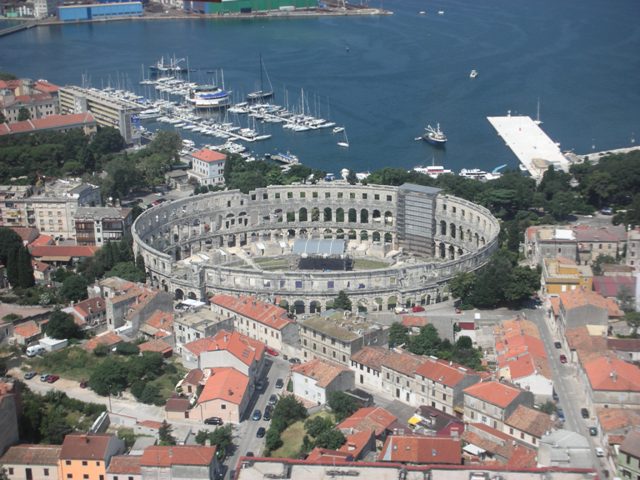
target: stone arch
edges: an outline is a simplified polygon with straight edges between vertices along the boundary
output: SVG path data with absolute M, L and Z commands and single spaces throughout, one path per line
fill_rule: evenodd
M 304 314 L 305 312 L 305 304 L 303 300 L 296 300 L 293 305 L 293 310 L 295 314 Z
M 466 238 L 468 242 L 471 242 L 472 240 L 472 233 L 470 229 L 467 229 L 466 234 Z
M 448 253 L 449 259 L 454 259 L 455 257 L 455 248 L 453 245 L 449 245 L 448 249 Z
M 331 222 L 332 220 L 332 209 L 329 207 L 325 207 L 323 213 L 324 213 L 323 218 L 325 222 Z
M 348 222 L 351 223 L 357 223 L 357 212 L 355 208 L 350 208 L 348 211 Z
M 446 256 L 446 248 L 445 244 L 441 242 L 439 245 L 439 254 L 440 258 L 444 259 Z
M 162 279 L 160 286 L 161 289 L 166 292 L 168 291 L 168 286 L 165 279 Z
M 360 233 L 360 240 L 363 241 L 367 241 L 368 239 L 368 232 L 366 230 L 362 230 Z
M 331 229 L 325 229 L 323 233 L 323 238 L 326 239 L 332 239 L 333 237 L 333 233 Z
M 282 299 L 279 304 L 280 307 L 288 311 L 289 311 L 289 303 L 286 299 Z
M 184 293 L 182 289 L 179 288 L 175 290 L 175 300 L 182 300 L 184 297 Z
M 338 208 L 336 211 L 335 217 L 335 221 L 339 223 L 343 223 L 345 218 L 344 211 L 344 209 L 342 208 Z
M 295 212 L 293 211 L 287 211 L 286 216 L 286 220 L 288 223 L 292 223 L 295 222 Z
M 337 229 L 336 232 L 336 238 L 339 239 L 344 239 L 344 230 L 342 229 Z
M 295 238 L 296 236 L 295 230 L 291 229 L 289 229 L 288 231 L 287 229 L 287 234 L 288 238 Z
M 281 209 L 276 209 L 274 212 L 273 216 L 278 224 L 283 222 L 283 210 Z
M 322 309 L 322 306 L 320 301 L 315 301 L 315 300 L 310 302 L 309 307 L 309 313 L 313 314 L 316 313 L 320 313 Z
M 463 255 L 464 253 L 462 249 L 462 248 L 459 247 L 457 250 L 457 256 L 459 257 Z
M 384 243 L 387 244 L 391 244 L 393 241 L 393 236 L 390 232 L 386 232 L 384 235 Z
M 381 237 L 381 235 L 379 231 L 374 231 L 372 235 L 372 238 L 373 242 L 378 242 L 379 244 Z
M 377 297 L 374 299 L 374 303 L 376 306 L 376 310 L 378 311 L 382 311 L 384 303 L 384 299 L 381 297 Z
M 455 238 L 456 238 L 456 225 L 453 223 L 451 223 L 449 227 L 449 233 L 450 237 Z
M 298 216 L 298 221 L 300 222 L 304 222 L 308 221 L 308 217 L 307 210 L 305 207 L 303 207 L 299 209 Z
M 349 240 L 353 240 L 357 239 L 357 235 L 356 231 L 352 229 L 348 231 L 348 236 Z
M 485 238 L 483 237 L 481 237 L 480 240 L 481 245 L 484 246 L 486 243 Z
M 396 296 L 389 296 L 387 300 L 387 310 L 391 310 L 395 309 L 396 306 L 398 301 Z
M 464 236 L 464 230 L 462 226 L 460 226 L 459 229 L 458 236 L 461 241 L 463 241 L 465 237 Z
M 478 233 L 475 233 L 474 236 L 474 238 L 476 246 L 477 248 L 479 245 L 480 241 Z
M 372 221 L 373 223 L 377 223 L 381 222 L 381 214 L 380 210 L 376 209 L 374 209 L 372 213 Z
M 314 222 L 318 222 L 320 219 L 320 211 L 318 207 L 313 207 L 311 211 L 311 221 Z
M 430 305 L 431 303 L 431 295 L 428 294 L 426 297 L 426 305 Z
M 189 292 L 187 296 L 189 299 L 193 300 L 197 300 L 197 296 L 196 293 L 192 292 Z
M 394 224 L 394 220 L 393 213 L 390 211 L 386 211 L 384 215 L 385 226 L 386 225 L 392 226 Z
M 357 312 L 362 313 L 366 313 L 368 310 L 368 303 L 366 299 L 360 299 L 359 301 L 358 299 L 356 310 L 357 308 Z
M 447 228 L 446 221 L 442 220 L 440 223 L 440 234 L 444 236 L 446 233 Z
M 369 223 L 369 211 L 366 209 L 361 209 L 360 214 L 360 223 L 364 223 L 363 224 Z

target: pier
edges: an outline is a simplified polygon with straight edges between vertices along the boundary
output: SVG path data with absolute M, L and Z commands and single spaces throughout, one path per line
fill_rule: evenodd
M 537 123 L 528 116 L 509 116 L 487 117 L 489 121 L 533 178 L 537 181 L 541 180 L 544 173 L 549 166 L 553 165 L 555 169 L 568 172 L 570 164 L 569 160 L 563 155 L 558 145 L 550 139 Z
M 0 37 L 6 36 L 21 31 L 37 26 L 39 22 L 33 21 L 24 21 L 17 25 L 3 29 L 0 29 Z

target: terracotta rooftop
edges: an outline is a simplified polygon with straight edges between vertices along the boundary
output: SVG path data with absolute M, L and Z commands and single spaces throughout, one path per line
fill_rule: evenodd
M 260 301 L 250 296 L 236 297 L 228 295 L 215 295 L 210 298 L 210 302 L 235 313 L 254 320 L 268 327 L 278 330 L 280 330 L 294 322 L 287 317 L 287 311 L 281 307 L 265 302 Z
M 389 350 L 382 347 L 374 347 L 368 346 L 361 349 L 351 356 L 351 360 L 358 363 L 369 367 L 380 372 L 383 359 L 389 354 Z
M 614 226 L 610 225 L 605 227 L 594 227 L 586 225 L 578 225 L 571 227 L 575 234 L 577 242 L 621 242 L 626 240 L 626 231 L 624 226 Z
M 143 343 L 139 345 L 140 352 L 155 352 L 160 353 L 164 355 L 170 352 L 174 352 L 172 346 L 160 339 L 154 339 Z
M 81 316 L 86 317 L 106 311 L 106 304 L 103 298 L 99 297 L 92 297 L 77 303 L 74 308 Z
M 141 471 L 141 455 L 116 455 L 111 458 L 107 471 L 108 474 L 123 475 L 140 475 Z
M 196 368 L 189 371 L 185 376 L 183 380 L 184 382 L 192 385 L 196 385 L 200 383 L 204 377 L 204 375 L 201 369 Z
M 387 438 L 383 447 L 379 455 L 379 459 L 385 461 L 421 464 L 452 464 L 456 465 L 462 463 L 462 443 L 461 438 L 416 436 L 410 435 L 397 436 L 393 435 Z
M 350 433 L 355 432 L 374 430 L 376 436 L 380 436 L 387 430 L 391 428 L 394 423 L 398 420 L 393 414 L 381 407 L 366 407 L 358 410 L 341 422 L 336 428 Z
M 427 357 L 425 362 L 417 367 L 415 373 L 427 379 L 435 381 L 439 383 L 450 387 L 454 387 L 464 379 L 466 375 L 471 375 L 476 374 L 476 372 L 458 365 L 439 359 Z
M 338 376 L 344 372 L 350 372 L 350 369 L 341 365 L 324 360 L 318 359 L 314 359 L 310 361 L 293 367 L 292 370 L 294 372 L 315 380 L 318 387 L 324 388 L 331 384 Z
M 375 446 L 375 440 L 372 440 L 375 434 L 372 430 L 364 430 L 352 434 L 346 435 L 346 439 L 345 444 L 340 447 L 339 451 L 352 456 L 355 458 L 359 458 L 366 446 L 371 444 Z
M 152 446 L 146 448 L 141 458 L 140 465 L 154 467 L 168 467 L 174 465 L 205 466 L 211 465 L 214 460 L 216 451 L 216 447 L 212 446 Z
M 92 257 L 99 249 L 99 247 L 91 246 L 71 246 L 49 245 L 35 245 L 32 243 L 29 248 L 32 257 L 40 259 L 58 259 L 77 258 Z
M 509 373 L 508 377 L 513 380 L 520 379 L 535 374 L 539 374 L 549 379 L 552 379 L 552 373 L 546 358 L 535 357 L 529 353 L 525 353 L 515 357 L 499 357 L 498 362 L 501 369 L 508 369 Z
M 581 326 L 566 331 L 565 336 L 570 349 L 575 350 L 583 363 L 593 358 L 597 358 L 603 355 L 607 350 L 607 339 L 601 335 L 596 336 L 590 334 L 589 329 L 585 326 Z
M 414 376 L 417 367 L 426 362 L 427 358 L 402 351 L 391 350 L 382 361 L 383 366 L 400 373 L 410 376 Z
M 640 338 L 607 338 L 607 349 L 614 350 L 626 352 L 640 352 Z
M 99 345 L 105 345 L 109 347 L 112 347 L 124 341 L 125 340 L 114 332 L 107 332 L 107 333 L 94 337 L 88 340 L 84 347 L 87 351 L 92 351 Z
M 83 113 L 66 115 L 50 115 L 46 117 L 38 119 L 34 119 L 6 124 L 6 122 L 0 130 L 0 135 L 5 135 L 17 133 L 23 133 L 41 130 L 70 127 L 78 125 L 89 124 L 95 124 L 96 121 L 90 112 Z
M 45 80 L 37 80 L 34 84 L 34 88 L 39 91 L 49 93 L 53 93 L 58 92 L 60 87 Z
M 231 332 L 225 330 L 221 330 L 213 337 L 207 337 L 185 344 L 184 348 L 191 352 L 194 356 L 200 356 L 203 352 L 226 350 L 247 365 L 251 365 L 255 362 L 260 362 L 264 354 L 265 347 L 264 343 L 250 338 L 235 331 Z
M 350 453 L 339 450 L 332 450 L 319 447 L 316 447 L 310 451 L 305 461 L 311 463 L 329 462 L 336 463 L 342 463 L 350 461 L 353 461 L 354 455 Z
M 51 236 L 45 235 L 41 235 L 33 241 L 29 246 L 40 246 L 53 245 L 55 242 L 53 237 Z
M 620 453 L 631 455 L 637 459 L 640 458 L 640 430 L 631 430 L 626 436 L 623 442 L 620 446 Z
M 210 377 L 208 378 L 202 391 L 198 399 L 198 404 L 213 400 L 222 400 L 239 405 L 242 401 L 246 393 L 249 383 L 249 377 L 232 368 L 225 367 L 212 369 Z
M 636 278 L 633 276 L 624 276 L 620 275 L 618 276 L 597 276 L 593 278 L 593 287 L 596 292 L 604 297 L 615 298 L 626 288 L 628 294 L 633 294 L 636 289 Z
M 541 439 L 544 434 L 553 428 L 554 423 L 549 415 L 540 411 L 520 404 L 513 413 L 508 418 L 505 423 L 514 428 Z
M 57 465 L 62 447 L 57 445 L 41 445 L 24 444 L 12 446 L 0 459 L 0 464 L 35 465 Z
M 170 412 L 184 412 L 188 411 L 191 407 L 189 398 L 183 397 L 174 397 L 168 399 L 165 404 L 165 411 Z
M 67 434 L 63 442 L 60 457 L 61 460 L 104 460 L 109 452 L 109 443 L 115 439 L 114 435 L 98 434 Z
M 421 315 L 404 315 L 401 322 L 404 327 L 410 328 L 414 327 L 419 328 L 425 326 L 429 323 L 427 318 L 425 315 L 419 316 Z
M 589 361 L 584 364 L 584 369 L 590 382 L 592 390 L 635 392 L 640 392 L 640 368 L 635 365 L 616 358 L 606 357 L 599 357 Z
M 522 391 L 512 386 L 496 381 L 488 381 L 475 384 L 469 387 L 464 390 L 465 395 L 469 395 L 497 406 L 501 408 L 505 408 L 515 400 Z
M 564 308 L 565 310 L 569 310 L 589 305 L 598 307 L 607 310 L 609 317 L 618 317 L 624 315 L 614 300 L 605 298 L 601 295 L 593 291 L 586 290 L 581 288 L 561 293 L 559 294 L 560 303 Z
M 43 273 L 52 268 L 49 264 L 35 260 L 32 260 L 32 265 L 33 269 L 41 273 Z
M 226 155 L 222 153 L 209 149 L 205 148 L 191 154 L 192 157 L 197 159 L 208 163 L 222 161 L 226 160 Z
M 634 427 L 640 427 L 640 409 L 620 408 L 606 408 L 600 407 L 595 410 L 601 427 L 603 431 L 608 433 L 625 431 Z
M 152 314 L 146 321 L 145 323 L 151 327 L 168 331 L 172 331 L 174 320 L 174 316 L 172 312 L 166 312 L 159 310 L 155 310 Z
M 23 242 L 29 243 L 36 239 L 39 235 L 38 229 L 33 227 L 9 227 L 20 236 Z
M 14 335 L 20 336 L 26 339 L 33 337 L 41 333 L 40 326 L 36 322 L 32 320 L 27 321 L 19 324 L 14 325 Z

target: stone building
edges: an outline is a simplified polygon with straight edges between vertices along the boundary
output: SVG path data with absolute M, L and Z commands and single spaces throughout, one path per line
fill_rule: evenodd
M 519 405 L 533 407 L 533 394 L 510 385 L 496 381 L 486 381 L 467 387 L 464 391 L 464 421 L 472 423 L 481 423 L 497 430 L 503 430 L 505 422 Z

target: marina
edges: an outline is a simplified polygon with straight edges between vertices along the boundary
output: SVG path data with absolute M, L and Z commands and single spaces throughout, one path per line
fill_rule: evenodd
M 536 181 L 541 180 L 546 169 L 552 164 L 556 170 L 568 172 L 570 163 L 560 150 L 559 145 L 551 140 L 535 121 L 528 116 L 516 116 L 509 115 L 497 117 L 487 117 L 487 119 L 517 157 L 523 166 Z

